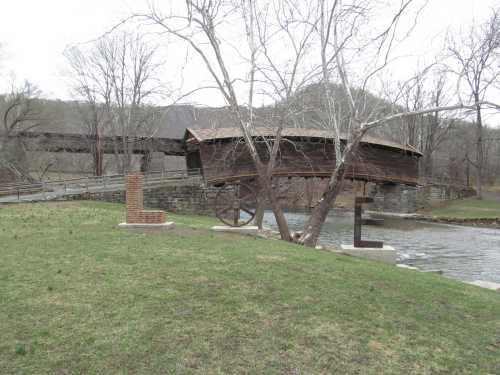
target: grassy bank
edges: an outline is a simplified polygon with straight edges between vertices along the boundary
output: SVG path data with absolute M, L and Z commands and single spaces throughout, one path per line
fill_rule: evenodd
M 118 230 L 115 225 L 123 219 L 123 207 L 119 205 L 74 202 L 65 204 L 11 206 L 0 210 L 0 374 L 240 374 L 500 374 L 500 297 L 498 293 L 463 284 L 435 275 L 402 270 L 390 266 L 303 248 L 281 242 L 210 233 L 207 228 L 213 221 L 207 217 L 173 216 L 178 229 L 160 234 Z
M 434 217 L 468 219 L 495 219 L 500 218 L 500 202 L 498 201 L 485 199 L 481 200 L 474 198 L 469 198 L 467 199 L 450 201 L 443 204 L 438 207 L 435 207 L 428 211 L 427 213 Z

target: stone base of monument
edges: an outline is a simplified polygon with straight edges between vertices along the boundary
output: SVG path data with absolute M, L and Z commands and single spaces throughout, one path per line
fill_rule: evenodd
M 244 226 L 240 227 L 222 226 L 214 226 L 210 229 L 213 231 L 218 232 L 232 233 L 248 235 L 255 235 L 259 233 L 259 230 L 257 226 Z
M 359 257 L 382 262 L 390 264 L 396 264 L 397 256 L 397 251 L 391 246 L 385 245 L 381 248 L 368 248 L 354 247 L 354 245 L 341 244 L 341 252 L 348 255 Z
M 126 222 L 118 224 L 119 229 L 120 228 L 127 229 L 145 229 L 162 230 L 166 230 L 175 228 L 175 223 L 173 222 L 157 223 L 124 223 Z
M 500 283 L 490 282 L 488 281 L 477 280 L 470 282 L 466 282 L 466 283 L 484 288 L 497 291 L 500 292 Z

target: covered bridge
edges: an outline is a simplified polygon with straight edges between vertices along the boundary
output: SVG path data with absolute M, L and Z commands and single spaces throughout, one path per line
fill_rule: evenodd
M 243 139 L 241 130 L 236 128 L 199 129 L 188 128 L 184 136 L 187 169 L 200 169 L 206 181 L 213 184 L 254 178 L 257 173 Z M 347 172 L 347 178 L 364 181 L 412 185 L 417 185 L 419 173 L 418 162 L 422 154 L 413 147 L 371 137 L 365 136 L 362 141 L 359 153 Z M 274 171 L 274 176 L 299 177 L 329 177 L 334 169 L 335 162 L 334 138 L 331 131 L 317 129 L 295 128 L 285 128 L 282 132 L 282 138 L 276 167 Z M 256 128 L 253 134 L 259 153 L 264 161 L 268 158 L 268 144 L 274 139 L 275 129 L 269 128 Z M 345 137 L 340 141 L 345 144 Z

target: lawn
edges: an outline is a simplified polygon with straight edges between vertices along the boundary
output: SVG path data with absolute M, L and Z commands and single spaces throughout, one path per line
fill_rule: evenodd
M 500 294 L 434 275 L 399 269 L 391 266 L 304 248 L 282 242 L 212 233 L 207 229 L 213 222 L 210 218 L 170 215 L 178 227 L 173 231 L 159 234 L 118 230 L 115 225 L 123 220 L 124 208 L 120 205 L 74 202 L 0 207 L 0 374 L 362 374 L 500 374 Z
M 430 212 L 431 215 L 435 217 L 469 219 L 491 219 L 500 218 L 500 202 L 498 201 L 483 199 L 482 201 L 475 198 L 469 198 L 467 199 L 450 201 L 441 206 L 433 208 Z

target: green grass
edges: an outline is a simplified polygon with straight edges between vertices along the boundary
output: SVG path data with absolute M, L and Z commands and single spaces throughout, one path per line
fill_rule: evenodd
M 430 212 L 431 215 L 436 217 L 466 219 L 491 219 L 500 218 L 500 202 L 492 200 L 485 200 L 487 199 L 480 200 L 473 198 L 458 200 L 448 202 L 444 205 L 439 207 L 433 208 Z
M 159 234 L 118 230 L 115 225 L 123 220 L 124 210 L 120 205 L 75 202 L 64 204 L 44 204 L 0 207 L 0 374 L 359 374 L 500 374 L 500 294 L 434 275 L 399 269 L 386 265 L 304 248 L 281 242 L 212 233 L 206 229 L 214 220 L 202 217 L 171 215 L 178 227 L 173 231 Z

